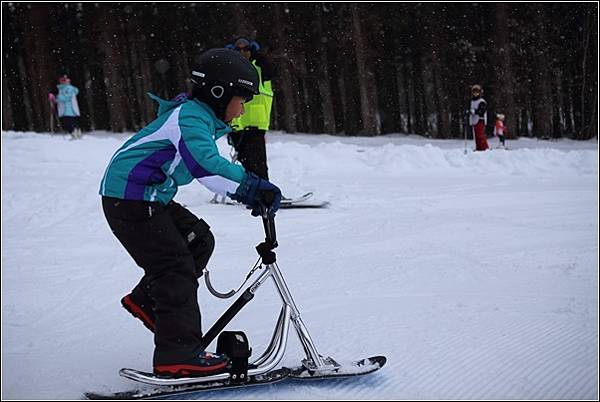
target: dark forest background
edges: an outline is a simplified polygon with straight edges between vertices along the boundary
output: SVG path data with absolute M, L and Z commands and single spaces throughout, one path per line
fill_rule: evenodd
M 505 113 L 509 139 L 521 136 L 586 139 L 597 137 L 598 99 L 598 3 L 199 3 L 3 3 L 2 129 L 11 130 L 49 131 L 50 109 L 46 94 L 56 91 L 57 76 L 66 73 L 78 88 L 83 130 L 136 131 L 155 117 L 155 106 L 144 93 L 151 92 L 167 98 L 189 89 L 187 79 L 197 56 L 205 49 L 223 46 L 241 35 L 258 41 L 278 67 L 280 75 L 273 82 L 275 94 L 271 129 L 290 132 L 327 133 L 341 135 L 376 135 L 386 133 L 412 133 L 438 138 L 463 137 L 465 113 L 473 84 L 482 84 L 489 105 L 488 124 L 493 125 L 495 113 Z

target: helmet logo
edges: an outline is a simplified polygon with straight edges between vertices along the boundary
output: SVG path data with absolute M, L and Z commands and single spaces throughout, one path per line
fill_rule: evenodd
M 246 84 L 250 86 L 253 86 L 253 82 L 246 80 L 238 78 L 238 82 L 241 83 Z
M 211 93 L 215 98 L 220 99 L 223 95 L 225 91 L 225 90 L 222 86 L 218 85 L 216 85 L 211 88 Z

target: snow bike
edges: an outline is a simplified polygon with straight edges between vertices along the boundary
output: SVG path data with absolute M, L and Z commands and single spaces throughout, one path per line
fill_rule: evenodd
M 209 271 L 205 268 L 204 273 L 205 282 L 210 293 L 219 298 L 231 298 L 240 291 L 256 271 L 262 270 L 258 276 L 231 305 L 204 335 L 202 342 L 204 349 L 218 336 L 217 353 L 225 352 L 230 358 L 231 366 L 227 372 L 203 377 L 166 378 L 154 374 L 126 368 L 120 370 L 120 375 L 140 383 L 150 384 L 153 388 L 128 391 L 109 394 L 85 393 L 88 399 L 143 399 L 218 389 L 258 385 L 289 379 L 303 380 L 348 377 L 371 373 L 383 367 L 387 360 L 385 356 L 375 356 L 345 364 L 342 364 L 330 357 L 325 357 L 319 353 L 302 319 L 281 271 L 276 262 L 276 255 L 273 250 L 278 246 L 274 218 L 266 207 L 260 207 L 266 240 L 255 247 L 260 257 L 248 274 L 244 282 L 238 289 L 223 293 L 217 291 L 211 284 Z M 268 279 L 272 280 L 281 298 L 282 306 L 271 340 L 265 351 L 253 361 L 248 361 L 251 351 L 244 333 L 240 331 L 236 332 L 223 331 L 227 324 L 251 301 L 258 290 Z M 285 353 L 290 326 L 294 328 L 304 350 L 305 357 L 297 367 L 285 367 L 277 368 Z

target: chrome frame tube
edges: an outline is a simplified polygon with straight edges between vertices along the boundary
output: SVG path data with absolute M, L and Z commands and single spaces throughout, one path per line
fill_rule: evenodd
M 271 360 L 266 360 L 263 364 L 256 368 L 248 370 L 248 375 L 256 375 L 265 373 L 275 368 L 280 362 L 282 360 L 285 353 L 289 331 L 290 316 L 291 312 L 288 306 L 284 306 L 284 311 L 281 330 L 279 339 L 276 341 L 276 345 L 272 352 L 269 356 Z
M 290 307 L 292 311 L 291 319 L 304 349 L 307 359 L 313 363 L 317 369 L 321 369 L 329 367 L 318 352 L 314 343 L 311 338 L 307 328 L 300 317 L 300 313 L 292 297 L 288 287 L 279 268 L 276 263 L 274 264 L 269 264 L 267 267 L 271 273 L 277 289 L 285 305 Z
M 285 306 L 282 306 L 272 337 L 270 342 L 267 348 L 260 357 L 259 357 L 250 363 L 258 366 L 264 363 L 273 352 L 276 346 L 277 342 L 280 338 L 283 327 L 283 323 L 285 308 Z

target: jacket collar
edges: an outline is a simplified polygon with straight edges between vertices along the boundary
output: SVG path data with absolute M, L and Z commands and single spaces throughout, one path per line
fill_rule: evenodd
M 173 109 L 186 102 L 191 101 L 195 102 L 210 116 L 213 121 L 215 125 L 215 138 L 217 139 L 228 133 L 232 131 L 232 128 L 227 124 L 218 118 L 210 106 L 207 105 L 207 104 L 196 99 L 185 98 L 178 101 L 173 101 L 165 100 L 153 94 L 148 92 L 148 96 L 152 99 L 158 102 L 159 106 L 158 115 L 161 115 L 166 112 Z
M 230 125 L 224 122 L 218 118 L 212 108 L 207 104 L 197 99 L 193 98 L 191 101 L 195 102 L 205 110 L 210 116 L 213 120 L 215 124 L 216 138 L 217 139 L 228 133 L 232 131 Z

